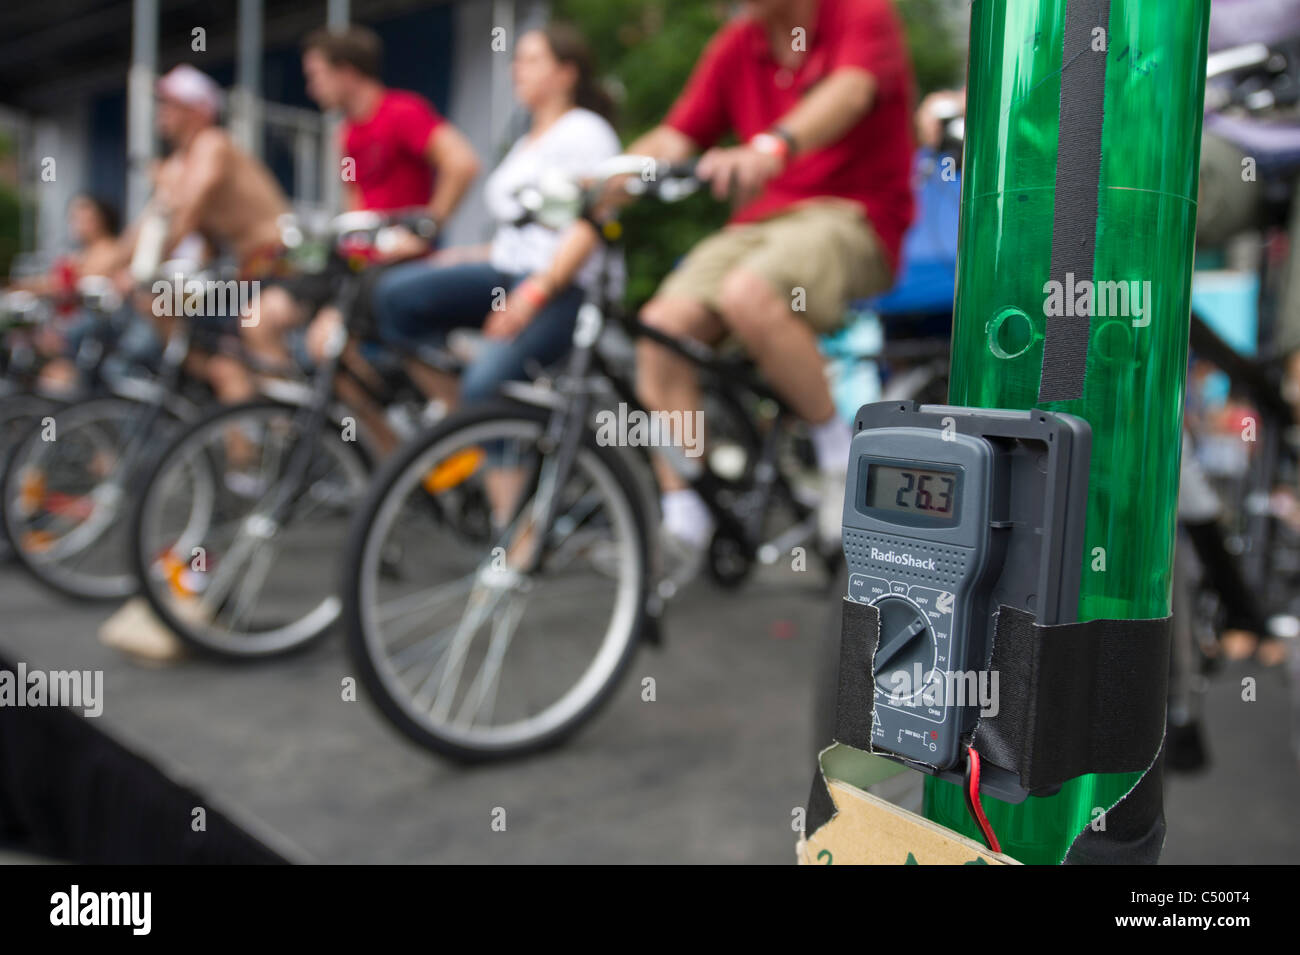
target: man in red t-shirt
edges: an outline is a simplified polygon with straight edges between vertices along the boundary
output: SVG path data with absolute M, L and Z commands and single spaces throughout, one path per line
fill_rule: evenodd
M 344 116 L 340 138 L 340 168 L 348 210 L 390 211 L 426 207 L 430 218 L 439 226 L 451 216 L 480 169 L 477 157 L 469 141 L 424 98 L 412 92 L 387 88 L 379 77 L 383 46 L 377 35 L 361 26 L 350 26 L 341 30 L 322 28 L 310 33 L 301 45 L 308 93 L 323 110 L 340 110 Z M 296 326 L 320 310 L 308 333 L 308 349 L 317 356 L 342 317 L 328 302 L 331 286 L 312 275 L 263 290 L 258 319 L 245 330 L 250 347 L 268 361 L 286 363 L 290 360 L 283 338 L 285 329 Z M 430 252 L 427 240 L 407 231 L 385 254 L 385 262 L 403 261 Z M 369 297 L 363 293 L 358 305 L 365 309 Z
M 451 215 L 479 170 L 473 147 L 427 100 L 415 93 L 386 88 L 380 78 L 381 41 L 374 33 L 357 25 L 338 31 L 322 28 L 310 34 L 303 43 L 303 67 L 309 95 L 325 110 L 341 110 L 344 115 L 340 139 L 342 173 L 350 209 L 391 210 L 427 205 L 431 217 L 440 224 Z
M 727 228 L 699 243 L 665 281 L 641 313 L 644 322 L 667 333 L 713 343 L 730 333 L 743 343 L 773 386 L 808 423 L 823 477 L 822 537 L 827 543 L 838 540 L 851 429 L 835 413 L 816 336 L 838 328 L 849 300 L 885 291 L 892 283 L 902 237 L 912 218 L 911 178 L 913 81 L 902 26 L 889 0 L 747 0 L 745 13 L 714 35 L 679 98 L 662 124 L 628 147 L 628 152 L 679 161 L 703 150 L 697 169 L 719 198 L 732 194 L 737 208 Z M 650 409 L 688 413 L 700 407 L 698 383 L 689 363 L 649 341 L 638 352 L 638 389 Z M 695 565 L 714 528 L 708 508 L 672 469 L 659 462 L 667 543 Z M 719 148 L 714 145 L 730 132 L 741 145 Z

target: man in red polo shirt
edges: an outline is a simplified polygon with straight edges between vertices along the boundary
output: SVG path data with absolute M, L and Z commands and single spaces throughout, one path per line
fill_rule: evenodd
M 902 27 L 889 0 L 747 0 L 745 15 L 724 26 L 711 40 L 685 88 L 663 123 L 630 146 L 627 152 L 679 160 L 704 150 L 697 169 L 720 199 L 730 194 L 738 203 L 728 227 L 696 245 L 641 312 L 645 322 L 667 333 L 713 343 L 730 333 L 744 344 L 769 382 L 809 424 L 823 480 L 822 538 L 837 543 L 851 430 L 835 413 L 816 337 L 839 327 L 848 301 L 887 290 L 892 282 L 902 237 L 912 218 L 911 170 L 913 80 Z M 701 405 L 693 367 L 661 346 L 643 342 L 637 355 L 640 397 L 653 409 L 688 413 Z M 667 544 L 696 566 L 714 526 L 705 503 L 662 460 L 659 464 Z M 719 148 L 714 144 L 730 132 L 741 144 Z
M 347 209 L 385 211 L 425 208 L 433 222 L 441 226 L 453 213 L 480 169 L 470 142 L 426 100 L 414 92 L 386 88 L 380 77 L 382 46 L 378 36 L 364 27 L 351 26 L 340 30 L 321 28 L 309 34 L 302 44 L 304 72 L 308 93 L 323 110 L 340 110 L 345 117 L 340 130 L 340 167 Z M 329 303 L 333 286 L 321 276 L 302 276 L 263 290 L 258 314 L 244 331 L 249 348 L 271 363 L 289 363 L 284 333 L 320 311 L 308 334 L 308 349 L 316 356 L 343 317 Z M 427 241 L 408 231 L 386 253 L 386 261 L 401 261 L 430 252 Z M 357 307 L 368 309 L 368 294 L 363 292 Z M 358 324 L 368 325 L 365 314 Z
M 342 30 L 318 29 L 303 41 L 303 68 L 309 95 L 325 110 L 341 110 L 345 117 L 341 130 L 341 156 L 349 209 L 385 211 L 427 206 L 431 218 L 441 224 L 455 209 L 477 173 L 479 164 L 471 145 L 424 97 L 412 92 L 387 88 L 380 78 L 381 41 L 373 32 L 355 25 Z

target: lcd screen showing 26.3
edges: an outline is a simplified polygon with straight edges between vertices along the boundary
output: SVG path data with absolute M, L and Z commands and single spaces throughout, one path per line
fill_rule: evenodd
M 868 469 L 863 505 L 868 508 L 896 512 L 950 523 L 955 517 L 958 472 L 892 466 L 870 463 Z

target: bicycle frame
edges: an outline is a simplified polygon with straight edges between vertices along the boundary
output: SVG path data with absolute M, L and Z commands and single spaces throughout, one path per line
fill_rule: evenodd
M 627 323 L 634 337 L 652 340 L 692 363 L 697 369 L 718 374 L 718 396 L 735 410 L 741 408 L 737 393 L 742 390 L 775 403 L 778 413 L 764 436 L 752 429 L 746 437 L 759 452 L 750 485 L 739 487 L 679 454 L 667 454 L 668 461 L 707 504 L 715 519 L 719 536 L 737 543 L 751 556 L 761 545 L 762 523 L 776 495 L 792 508 L 803 523 L 814 511 L 798 500 L 778 464 L 780 440 L 794 416 L 780 396 L 745 367 L 716 357 L 710 348 L 690 340 L 679 340 L 633 319 Z M 549 538 L 557 515 L 557 490 L 565 486 L 584 432 L 589 428 L 594 381 L 607 381 L 630 410 L 648 413 L 630 381 L 618 370 L 611 368 L 596 346 L 608 320 L 604 308 L 589 299 L 580 309 L 572 350 L 560 380 L 565 399 L 554 408 L 542 446 L 546 456 L 528 482 L 507 528 L 514 528 L 532 494 L 542 495 L 534 506 L 534 529 L 543 541 Z M 537 572 L 545 563 L 546 547 L 535 548 L 526 571 Z M 742 411 L 737 419 L 749 422 Z

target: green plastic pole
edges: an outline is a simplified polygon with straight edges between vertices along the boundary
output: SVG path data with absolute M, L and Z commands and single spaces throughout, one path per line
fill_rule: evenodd
M 1047 321 L 1049 299 L 1054 231 L 1062 228 L 1055 203 L 1067 0 L 973 0 L 958 273 L 950 399 L 953 404 L 1002 408 L 1040 408 L 1080 415 L 1093 427 L 1093 443 L 1084 564 L 1078 619 L 1142 619 L 1168 615 L 1179 468 L 1207 36 L 1211 0 L 1113 0 L 1089 53 L 1106 57 L 1093 274 L 1074 278 L 1095 283 L 1124 281 L 1144 296 L 1117 316 L 1113 299 L 1104 318 L 1094 300 L 1088 328 L 1086 385 L 1080 400 L 1038 401 Z M 1025 863 L 1059 863 L 1080 831 L 1128 791 L 1141 774 L 1081 776 L 1067 783 L 1059 794 L 1014 806 L 986 797 L 983 806 L 1005 852 Z M 979 839 L 958 786 L 927 777 L 924 805 L 928 818 Z

